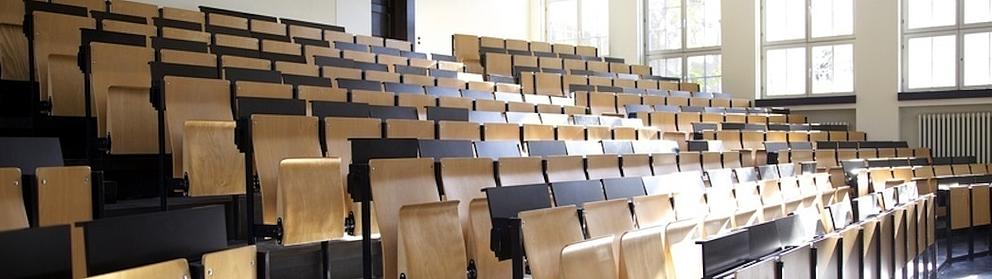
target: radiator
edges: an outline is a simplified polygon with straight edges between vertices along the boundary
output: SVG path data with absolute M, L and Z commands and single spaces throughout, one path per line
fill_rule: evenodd
M 975 156 L 982 163 L 988 163 L 992 157 L 992 112 L 973 112 L 969 113 L 937 113 L 920 115 L 918 121 L 921 146 L 930 148 L 933 156 L 937 157 L 960 156 Z

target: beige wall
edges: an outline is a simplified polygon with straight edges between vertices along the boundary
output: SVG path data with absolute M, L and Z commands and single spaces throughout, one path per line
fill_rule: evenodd
M 337 23 L 337 2 L 347 6 L 341 8 L 351 9 L 358 7 L 351 3 L 365 2 L 370 4 L 369 0 L 281 0 L 277 1 L 271 0 L 133 0 L 135 1 L 186 9 L 197 10 L 199 6 L 207 6 L 282 17 L 333 24 Z M 348 22 L 347 29 L 363 29 L 355 22 Z M 369 12 L 366 24 L 371 25 L 371 16 Z
M 760 91 L 760 84 L 758 80 L 760 73 L 759 33 L 760 25 L 759 6 L 760 0 L 732 0 L 721 2 L 722 38 L 722 73 L 723 91 L 732 94 L 736 97 L 754 99 Z

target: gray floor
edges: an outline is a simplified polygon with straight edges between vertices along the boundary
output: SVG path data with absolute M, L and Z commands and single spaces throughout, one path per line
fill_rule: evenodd
M 982 256 L 972 258 L 971 260 L 957 261 L 950 265 L 943 268 L 938 275 L 938 278 L 987 278 L 992 279 L 992 256 Z M 968 254 L 968 247 L 966 235 L 960 234 L 955 234 L 955 244 L 953 247 L 955 258 L 961 257 Z M 989 237 L 988 232 L 978 232 L 974 235 L 976 239 L 974 248 L 976 252 L 983 252 L 987 250 L 987 246 L 986 239 Z M 939 250 L 938 257 L 940 262 L 943 262 L 945 258 L 945 242 L 942 238 L 938 243 Z

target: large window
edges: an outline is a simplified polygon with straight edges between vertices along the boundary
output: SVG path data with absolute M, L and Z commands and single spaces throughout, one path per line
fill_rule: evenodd
M 702 91 L 718 92 L 722 90 L 721 75 L 721 27 L 720 0 L 645 0 L 646 24 L 646 59 L 656 75 L 679 78 L 700 84 Z
M 548 42 L 593 46 L 597 47 L 601 56 L 608 55 L 609 51 L 609 12 L 609 0 L 546 0 L 546 37 Z
M 763 69 L 763 97 L 793 97 L 826 94 L 853 94 L 853 39 L 853 0 L 764 0 L 762 5 L 763 27 L 762 37 L 763 51 L 762 61 Z
M 903 51 L 903 90 L 908 91 L 952 90 L 963 89 L 986 88 L 992 87 L 992 49 L 989 44 L 992 39 L 992 0 L 904 0 Z

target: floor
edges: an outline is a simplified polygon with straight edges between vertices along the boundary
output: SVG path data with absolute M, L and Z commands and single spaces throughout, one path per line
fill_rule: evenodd
M 955 262 L 949 266 L 945 265 L 943 269 L 938 273 L 938 278 L 987 278 L 992 279 L 992 256 L 986 255 L 981 255 L 968 260 L 967 259 Z M 968 252 L 967 235 L 963 233 L 956 233 L 953 249 L 955 258 L 965 256 Z M 990 237 L 987 232 L 976 232 L 974 235 L 976 240 L 974 249 L 978 253 L 987 251 L 987 247 L 986 240 Z M 941 239 L 937 242 L 940 250 L 938 253 L 938 261 L 943 262 L 945 258 L 945 240 Z

